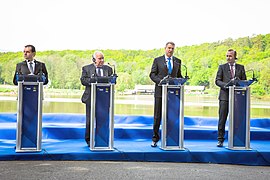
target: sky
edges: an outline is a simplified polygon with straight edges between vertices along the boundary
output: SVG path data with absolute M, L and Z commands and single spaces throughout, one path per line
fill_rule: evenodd
M 195 45 L 208 42 L 214 42 L 230 38 L 236 39 L 240 37 L 252 36 L 260 34 L 266 34 L 270 33 L 269 12 L 270 0 L 0 0 L 0 52 L 7 51 L 22 51 L 25 45 L 32 44 L 36 47 L 37 51 L 52 50 L 64 50 L 68 49 L 77 50 L 129 49 L 137 50 L 139 49 L 146 50 L 164 47 L 166 42 L 173 41 L 179 47 L 189 45 Z

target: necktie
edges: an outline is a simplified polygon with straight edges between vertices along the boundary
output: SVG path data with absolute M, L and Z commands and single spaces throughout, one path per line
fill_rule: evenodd
M 31 74 L 34 74 L 33 66 L 33 62 L 31 62 L 29 63 L 30 67 L 30 70 Z
M 101 74 L 101 68 L 97 68 L 97 76 L 99 76 L 100 78 Z
M 230 70 L 231 78 L 234 78 L 234 71 L 233 66 L 235 65 L 230 65 Z
M 171 58 L 167 58 L 168 60 L 168 74 L 171 74 L 172 71 Z

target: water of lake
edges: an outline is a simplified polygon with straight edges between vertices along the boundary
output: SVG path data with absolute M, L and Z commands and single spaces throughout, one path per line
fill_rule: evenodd
M 119 95 L 115 97 L 115 114 L 120 115 L 153 115 L 153 109 L 154 99 L 153 95 L 127 95 L 125 96 Z M 218 117 L 218 102 L 217 97 L 213 96 L 191 95 L 185 97 L 184 116 L 195 116 L 214 117 Z M 85 114 L 85 105 L 80 102 L 80 96 L 74 96 L 71 98 L 63 97 L 45 97 L 43 103 L 43 113 L 76 113 Z M 251 118 L 270 118 L 270 103 L 268 102 L 253 100 L 251 103 Z M 16 97 L 6 97 L 0 96 L 0 113 L 7 112 L 12 112 L 16 113 L 17 109 L 17 104 Z

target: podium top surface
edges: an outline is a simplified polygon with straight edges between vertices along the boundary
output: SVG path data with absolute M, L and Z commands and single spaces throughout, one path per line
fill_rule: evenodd
M 16 81 L 21 82 L 44 82 L 43 76 L 40 75 L 36 75 L 32 74 L 34 75 L 18 75 L 18 80 Z
M 249 80 L 245 80 L 233 79 L 229 81 L 229 82 L 224 86 L 228 88 L 231 86 L 243 87 L 247 87 L 251 85 L 255 80 L 251 79 Z
M 166 77 L 160 81 L 159 86 L 166 85 L 172 85 L 176 86 L 174 85 L 178 86 L 183 85 L 187 80 L 187 78 L 176 78 Z
M 117 76 L 100 76 L 102 77 L 94 76 L 96 77 L 91 77 L 90 79 L 90 83 L 104 83 L 109 84 L 107 83 L 116 84 L 116 82 Z

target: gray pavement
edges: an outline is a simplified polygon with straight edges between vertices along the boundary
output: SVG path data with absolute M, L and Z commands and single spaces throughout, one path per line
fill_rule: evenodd
M 129 162 L 107 161 L 0 161 L 0 180 L 36 180 L 40 179 L 45 180 L 51 180 L 58 179 L 56 180 L 79 179 L 126 179 L 130 180 L 137 179 L 202 179 L 216 179 L 220 180 L 225 179 L 239 179 L 252 180 L 256 179 L 261 180 L 266 180 L 270 179 L 270 167 L 264 166 L 248 166 L 220 164 L 208 164 L 186 163 L 176 163 L 154 162 Z

